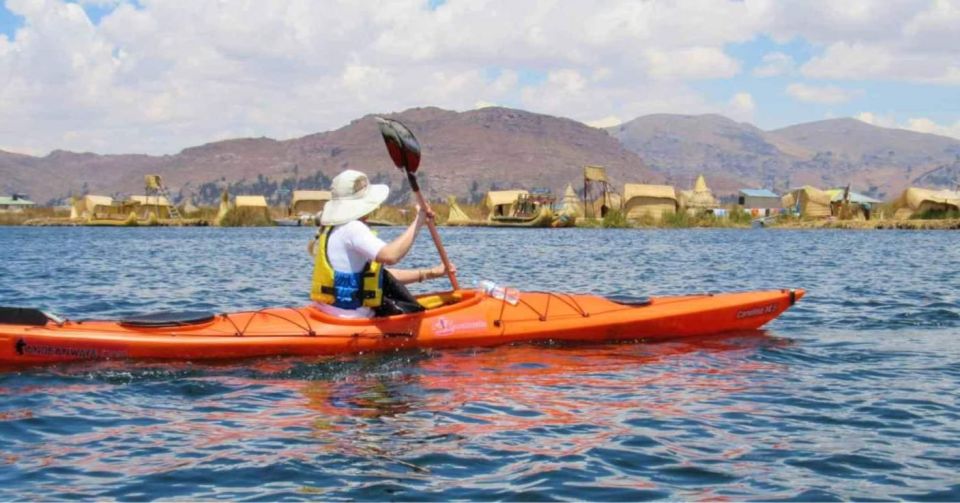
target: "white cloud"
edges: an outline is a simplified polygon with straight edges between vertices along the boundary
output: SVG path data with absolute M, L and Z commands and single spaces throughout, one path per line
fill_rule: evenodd
M 7 0 L 6 7 L 27 21 L 12 37 L 0 37 L 0 141 L 29 152 L 56 149 L 165 153 L 218 138 L 245 135 L 285 138 L 336 128 L 367 113 L 396 111 L 427 104 L 459 110 L 495 103 L 596 123 L 657 112 L 724 113 L 747 121 L 757 107 L 750 93 L 739 93 L 728 101 L 709 99 L 696 82 L 740 76 L 742 63 L 727 52 L 728 46 L 766 36 L 785 41 L 799 36 L 826 49 L 800 68 L 806 77 L 845 79 L 889 78 L 950 85 L 960 83 L 956 2 L 945 0 L 918 4 L 910 0 L 882 2 L 815 0 L 799 2 L 681 0 L 676 2 L 605 1 L 600 3 L 535 0 L 448 1 L 432 11 L 424 0 L 350 2 L 339 0 L 294 0 L 263 2 L 252 0 L 80 0 L 80 4 L 57 0 Z M 796 65 L 788 54 L 772 52 L 752 72 L 758 76 L 791 74 Z M 810 87 L 793 90 L 810 99 L 837 104 L 857 94 Z M 94 24 L 83 12 L 86 5 L 112 10 Z
M 365 113 L 395 111 L 424 104 L 466 110 L 480 103 L 497 103 L 589 121 L 601 117 L 630 117 L 654 111 L 708 112 L 727 105 L 710 103 L 687 83 L 691 80 L 728 77 L 739 72 L 739 62 L 723 52 L 726 44 L 748 40 L 761 21 L 747 4 L 720 4 L 701 3 L 651 4 L 620 0 L 598 6 L 586 3 L 553 3 L 536 0 L 449 2 L 431 11 L 423 0 L 404 0 L 382 4 L 304 0 L 277 2 L 198 0 L 142 0 L 136 4 L 115 0 L 84 0 L 79 4 L 56 0 L 8 0 L 7 7 L 28 21 L 12 40 L 0 39 L 0 131 L 6 142 L 37 152 L 57 148 L 119 152 L 168 153 L 217 138 L 245 134 L 283 138 L 335 128 Z M 96 24 L 86 17 L 83 6 L 112 9 Z M 546 77 L 538 82 L 522 77 L 532 70 Z
M 889 73 L 895 64 L 895 59 L 888 49 L 861 44 L 852 44 L 844 42 L 839 42 L 829 46 L 821 56 L 815 57 L 802 66 L 801 70 L 803 75 L 810 78 L 837 79 L 849 79 L 856 80 L 872 78 Z
M 940 50 L 950 52 L 955 52 L 957 47 L 960 43 L 960 33 L 957 29 L 960 24 L 960 4 L 951 0 L 935 0 L 928 10 L 922 11 L 910 20 L 903 29 L 903 33 L 909 46 L 915 48 Z
M 811 103 L 828 104 L 838 104 L 847 102 L 863 93 L 858 90 L 853 90 L 845 89 L 834 86 L 816 86 L 800 83 L 793 83 L 786 87 L 786 93 L 793 98 L 799 101 Z
M 720 48 L 704 47 L 693 47 L 676 50 L 666 50 L 650 49 L 644 52 L 648 71 L 651 76 L 658 79 L 675 80 L 718 78 L 732 77 L 739 72 L 739 62 L 724 53 Z
M 790 55 L 780 52 L 772 52 L 765 54 L 762 58 L 762 65 L 757 67 L 753 71 L 753 75 L 759 77 L 771 77 L 785 75 L 795 72 L 795 61 Z
M 877 79 L 887 79 L 946 85 L 956 85 L 960 83 L 960 53 L 909 53 L 898 49 L 876 45 L 843 42 L 839 42 L 829 46 L 823 54 L 812 59 L 802 66 L 801 71 L 804 76 L 812 78 L 858 80 Z
M 616 116 L 608 116 L 602 118 L 585 122 L 585 124 L 595 128 L 606 128 L 616 126 L 622 124 L 623 120 Z
M 810 0 L 802 2 L 777 2 L 762 5 L 769 17 L 763 30 L 777 41 L 786 42 L 797 37 L 826 48 L 823 53 L 812 58 L 800 68 L 805 77 L 855 80 L 880 79 L 942 85 L 960 85 L 960 53 L 956 49 L 960 44 L 960 5 L 954 0 L 896 0 L 886 1 L 854 0 L 839 2 L 828 0 Z
M 942 125 L 935 122 L 927 118 L 909 118 L 905 126 L 905 129 L 919 132 L 936 134 L 960 139 L 960 119 L 952 124 Z
M 880 115 L 869 112 L 862 112 L 854 117 L 862 122 L 881 127 L 893 128 L 897 127 L 895 117 Z
M 751 94 L 746 92 L 740 92 L 731 97 L 728 103 L 727 114 L 736 120 L 745 121 L 752 121 L 756 109 L 756 105 Z
M 831 0 L 806 0 L 798 2 L 758 2 L 756 7 L 764 11 L 766 16 L 765 30 L 776 39 L 784 43 L 798 36 L 821 45 L 843 40 L 849 40 L 867 43 L 884 43 L 896 38 L 904 28 L 904 23 L 925 10 L 930 4 L 929 0 L 848 0 L 840 2 Z
M 935 134 L 960 139 L 960 119 L 952 124 L 940 124 L 928 118 L 923 117 L 917 118 L 908 118 L 906 122 L 900 123 L 892 116 L 875 114 L 871 112 L 861 112 L 856 117 L 857 119 L 870 124 L 882 127 L 904 129 L 917 132 Z

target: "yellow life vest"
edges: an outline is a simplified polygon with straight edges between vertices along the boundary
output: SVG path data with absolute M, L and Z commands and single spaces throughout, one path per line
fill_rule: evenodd
M 381 306 L 383 293 L 382 282 L 382 265 L 376 261 L 367 262 L 362 271 L 356 273 L 335 271 L 329 261 L 327 250 L 328 239 L 335 228 L 327 226 L 321 229 L 317 237 L 315 262 L 312 279 L 311 294 L 311 299 L 317 302 L 328 304 L 343 309 L 356 309 L 362 306 L 374 308 Z

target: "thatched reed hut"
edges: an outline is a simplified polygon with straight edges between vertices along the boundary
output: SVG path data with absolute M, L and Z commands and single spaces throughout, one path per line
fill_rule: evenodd
M 172 218 L 171 210 L 172 205 L 166 197 L 159 195 L 132 195 L 127 199 L 127 203 L 135 206 L 134 211 L 138 218 L 148 218 L 152 215 L 156 215 L 157 218 Z
M 928 213 L 944 213 L 960 211 L 960 191 L 926 189 L 914 187 L 909 187 L 892 203 L 895 211 L 894 218 L 901 219 L 906 219 Z
M 646 217 L 652 218 L 656 221 L 661 220 L 666 213 L 676 213 L 678 206 L 678 201 L 674 187 L 665 185 L 631 184 L 625 184 L 623 196 L 623 210 L 625 218 L 629 220 L 636 220 Z
M 831 208 L 832 198 L 830 194 L 810 186 L 805 186 L 790 191 L 781 198 L 782 206 L 787 209 L 802 217 L 815 218 L 823 218 L 832 216 Z
M 704 177 L 701 173 L 696 180 L 693 189 L 689 191 L 680 191 L 678 200 L 679 206 L 691 214 L 703 213 L 719 206 L 719 203 L 707 185 Z
M 221 196 L 220 208 L 213 224 L 220 226 L 250 226 L 273 225 L 274 223 L 270 215 L 269 207 L 264 196 L 260 195 L 241 195 L 235 196 L 233 204 L 229 204 L 229 196 L 225 190 Z
M 263 195 L 239 195 L 235 197 L 234 204 L 236 208 L 250 207 L 251 208 L 268 208 L 267 201 Z
M 473 223 L 470 218 L 459 205 L 455 196 L 448 196 L 449 212 L 448 216 L 444 223 L 447 225 L 455 226 L 468 225 Z
M 127 203 L 115 201 L 109 196 L 94 195 L 88 194 L 72 200 L 70 216 L 71 220 L 98 220 L 115 219 L 122 220 L 127 218 L 130 212 L 135 210 L 139 203 Z
M 572 184 L 568 184 L 564 192 L 558 215 L 566 215 L 573 217 L 580 218 L 584 216 L 584 208 L 578 196 L 572 186 Z
M 489 191 L 486 196 L 483 204 L 489 211 L 489 217 L 504 216 L 508 216 L 515 213 L 517 203 L 519 198 L 529 196 L 529 192 L 525 190 L 503 190 L 499 191 Z
M 831 209 L 832 215 L 838 218 L 848 220 L 869 220 L 872 213 L 873 205 L 883 202 L 865 195 L 843 188 L 835 188 L 824 191 L 831 196 Z
M 290 216 L 296 216 L 304 214 L 315 215 L 321 212 L 327 202 L 331 200 L 332 195 L 330 191 L 318 190 L 294 190 L 289 210 Z

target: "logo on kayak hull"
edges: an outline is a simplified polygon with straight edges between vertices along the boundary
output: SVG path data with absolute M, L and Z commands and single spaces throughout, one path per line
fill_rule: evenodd
M 736 319 L 742 319 L 775 313 L 779 307 L 779 303 L 771 303 L 771 304 L 744 310 L 737 311 Z
M 15 344 L 15 349 L 17 354 L 23 356 L 35 356 L 58 357 L 77 359 L 95 359 L 122 358 L 127 356 L 126 350 L 103 348 L 93 348 L 62 346 L 47 344 L 30 344 L 23 338 L 19 338 Z
M 434 335 L 441 336 L 451 335 L 458 332 L 469 331 L 478 331 L 487 329 L 487 325 L 485 321 L 478 320 L 468 321 L 452 321 L 440 316 L 434 323 L 432 328 Z

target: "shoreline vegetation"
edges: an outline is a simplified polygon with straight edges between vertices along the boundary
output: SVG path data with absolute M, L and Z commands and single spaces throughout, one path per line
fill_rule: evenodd
M 628 220 L 622 212 L 615 210 L 608 211 L 604 217 L 591 219 L 577 218 L 575 228 L 654 229 L 719 228 L 822 229 L 873 230 L 960 230 L 960 213 L 926 214 L 909 219 L 878 218 L 869 220 L 857 219 L 838 219 L 834 217 L 811 219 L 782 214 L 758 220 L 734 207 L 724 217 L 717 217 L 709 213 L 694 215 L 685 212 L 667 213 L 659 220 L 649 216 Z M 181 220 L 161 219 L 152 214 L 148 218 L 106 219 L 81 221 L 69 219 L 70 210 L 42 207 L 9 213 L 0 213 L 0 226 L 98 226 L 121 227 L 184 226 L 212 226 L 217 217 L 217 209 L 204 207 L 184 216 Z M 247 208 L 233 208 L 221 220 L 221 227 L 238 227 L 271 226 L 288 218 L 283 208 L 271 208 L 268 212 L 263 209 Z M 410 223 L 413 213 L 410 209 L 393 206 L 383 206 L 371 215 L 370 222 L 375 225 L 405 225 Z M 486 219 L 482 205 L 458 205 L 469 218 L 481 227 Z M 438 225 L 444 225 L 449 215 L 450 207 L 445 201 L 430 204 L 437 215 Z

